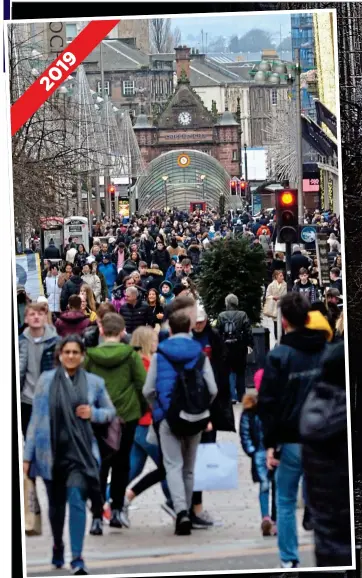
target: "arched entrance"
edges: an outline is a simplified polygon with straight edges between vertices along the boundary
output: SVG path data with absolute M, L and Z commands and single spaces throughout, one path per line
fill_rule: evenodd
M 182 210 L 189 210 L 191 203 L 195 202 L 200 203 L 204 202 L 210 207 L 218 207 L 220 195 L 223 194 L 225 198 L 225 205 L 229 205 L 230 191 L 230 176 L 221 164 L 213 157 L 203 152 L 195 150 L 180 149 L 167 152 L 154 159 L 148 166 L 147 175 L 138 179 L 137 184 L 139 208 L 140 212 L 148 210 L 161 210 L 167 207 L 177 207 Z

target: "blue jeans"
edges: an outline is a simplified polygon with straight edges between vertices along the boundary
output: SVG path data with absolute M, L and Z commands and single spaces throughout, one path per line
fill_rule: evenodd
M 276 515 L 275 492 L 275 482 L 273 478 L 269 478 L 259 484 L 259 499 L 261 514 L 262 519 L 266 517 L 270 517 L 272 521 L 276 522 Z M 271 500 L 269 499 L 271 494 Z
M 236 373 L 234 372 L 230 372 L 229 377 L 229 381 L 230 387 L 231 397 L 233 401 L 241 401 L 245 393 L 245 371 Z
M 51 481 L 45 480 L 45 483 L 48 496 L 49 510 L 49 519 L 53 536 L 54 546 L 59 547 L 63 545 L 63 534 L 65 515 L 66 503 L 68 500 L 69 508 L 69 527 L 72 556 L 73 559 L 81 558 L 86 524 L 86 492 L 82 488 L 76 487 L 66 487 L 64 482 Z
M 150 457 L 159 468 L 162 464 L 162 461 L 158 445 L 150 444 L 146 439 L 148 431 L 148 426 L 138 425 L 136 431 L 130 457 L 130 470 L 129 483 L 130 483 L 141 474 L 146 463 L 147 457 Z M 166 480 L 161 482 L 163 492 L 167 500 L 171 499 L 170 493 L 167 484 Z
M 286 562 L 294 561 L 299 562 L 297 529 L 296 516 L 298 492 L 299 485 L 303 472 L 302 467 L 301 448 L 301 444 L 283 444 L 281 449 L 280 464 L 276 471 L 277 505 L 277 516 L 278 544 L 281 561 Z

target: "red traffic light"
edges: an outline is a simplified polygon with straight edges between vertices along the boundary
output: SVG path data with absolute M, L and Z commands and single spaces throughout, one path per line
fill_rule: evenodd
M 293 192 L 289 191 L 283 191 L 283 192 L 280 197 L 280 202 L 282 207 L 283 206 L 288 207 L 295 204 L 296 200 L 295 194 Z
M 246 188 L 246 183 L 243 179 L 240 183 L 240 186 L 241 190 L 245 190 Z
M 114 185 L 113 186 L 112 184 L 108 186 L 108 193 L 111 194 L 115 194 L 116 189 Z

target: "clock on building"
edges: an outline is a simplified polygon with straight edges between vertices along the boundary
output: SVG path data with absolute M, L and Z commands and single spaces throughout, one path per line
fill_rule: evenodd
M 181 125 L 186 126 L 190 124 L 192 119 L 192 118 L 190 113 L 186 111 L 182 112 L 181 112 L 178 117 L 178 121 Z

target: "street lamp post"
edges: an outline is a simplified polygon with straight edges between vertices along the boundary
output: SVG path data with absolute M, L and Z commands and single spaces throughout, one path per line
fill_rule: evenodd
M 301 107 L 301 93 L 300 76 L 301 72 L 300 63 L 300 50 L 298 47 L 295 51 L 295 58 L 296 62 L 295 71 L 296 104 L 296 125 L 297 141 L 296 145 L 297 163 L 297 171 L 298 177 L 297 181 L 298 195 L 298 216 L 299 224 L 303 226 L 304 220 L 304 210 L 303 187 L 303 162 L 302 139 L 302 130 Z
M 248 173 L 247 156 L 247 144 L 244 144 L 244 156 L 245 174 L 245 178 L 246 184 L 248 181 Z
M 164 182 L 165 196 L 165 204 L 166 210 L 167 212 L 168 202 L 168 196 L 167 185 L 168 175 L 163 175 L 162 178 Z

